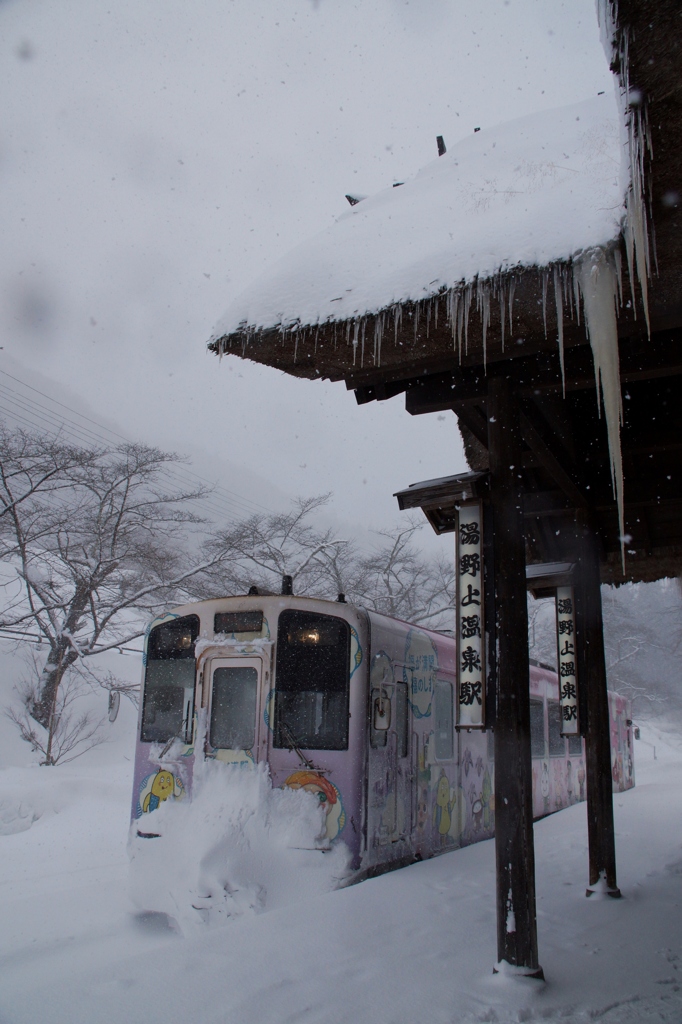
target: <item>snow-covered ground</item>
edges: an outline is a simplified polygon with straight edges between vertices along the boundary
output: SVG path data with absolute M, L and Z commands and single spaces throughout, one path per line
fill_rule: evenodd
M 482 843 L 343 890 L 297 899 L 267 913 L 245 913 L 221 926 L 183 938 L 160 916 L 137 916 L 128 897 L 126 844 L 132 762 L 123 738 L 59 769 L 13 766 L 0 769 L 0 1019 L 1 1024 L 110 1024 L 212 1022 L 406 1022 L 600 1021 L 619 1024 L 682 1021 L 682 736 L 648 727 L 636 747 L 637 788 L 614 798 L 621 901 L 585 899 L 587 861 L 585 805 L 576 805 L 536 824 L 539 947 L 547 983 L 495 976 L 494 843 Z

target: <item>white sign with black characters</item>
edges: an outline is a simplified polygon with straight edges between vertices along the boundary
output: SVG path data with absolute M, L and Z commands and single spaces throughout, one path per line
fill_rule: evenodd
M 482 526 L 482 508 L 480 502 L 460 506 L 459 511 L 455 550 L 457 577 L 456 603 L 457 623 L 458 679 L 457 696 L 457 728 L 483 728 L 485 723 L 484 604 Z
M 578 703 L 576 659 L 575 610 L 574 592 L 572 587 L 558 587 L 556 591 L 556 604 L 559 680 L 559 690 L 561 706 L 561 736 L 573 736 L 579 734 Z

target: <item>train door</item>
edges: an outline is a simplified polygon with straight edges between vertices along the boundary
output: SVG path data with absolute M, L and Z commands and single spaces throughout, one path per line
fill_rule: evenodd
M 411 756 L 408 705 L 408 688 L 406 682 L 395 682 L 394 705 L 395 713 L 392 724 L 393 730 L 392 740 L 395 748 L 394 758 L 396 781 L 396 826 L 394 832 L 393 841 L 410 839 L 413 826 L 413 789 L 414 775 Z
M 373 657 L 370 674 L 371 705 L 370 732 L 370 805 L 375 821 L 374 843 L 382 846 L 410 839 L 413 825 L 413 776 L 409 724 L 407 683 L 395 680 L 393 663 L 385 652 L 380 652 Z
M 263 721 L 263 705 L 269 682 L 269 659 L 264 652 L 254 656 L 224 656 L 214 657 L 209 660 L 204 671 L 208 678 L 204 685 L 208 682 L 208 714 L 207 751 L 220 760 L 229 762 L 266 760 L 267 731 Z

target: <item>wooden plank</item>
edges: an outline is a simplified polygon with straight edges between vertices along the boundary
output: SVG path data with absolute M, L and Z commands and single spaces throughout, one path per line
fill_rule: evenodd
M 570 475 L 561 464 L 555 454 L 544 441 L 526 415 L 520 413 L 521 436 L 547 473 L 567 496 L 576 507 L 587 507 L 587 500 Z
M 619 897 L 620 892 L 617 886 L 610 744 L 610 728 L 600 586 L 600 555 L 598 538 L 587 514 L 577 512 L 576 573 L 576 646 L 580 684 L 585 690 L 583 701 L 587 721 L 585 735 L 589 868 L 588 897 L 597 888 L 603 888 L 610 896 Z
M 530 729 L 528 632 L 525 566 L 525 545 L 522 500 L 521 461 L 522 444 L 518 400 L 508 378 L 494 377 L 490 380 L 488 397 L 490 470 L 490 500 L 493 524 L 493 553 L 495 568 L 495 629 L 497 641 L 497 699 L 495 736 L 495 827 L 498 961 L 505 961 L 536 977 L 544 976 L 538 962 L 536 916 Z
M 458 419 L 467 427 L 478 441 L 486 448 L 488 443 L 487 419 L 479 407 L 472 405 L 466 405 L 462 403 L 458 403 L 453 406 L 453 410 Z

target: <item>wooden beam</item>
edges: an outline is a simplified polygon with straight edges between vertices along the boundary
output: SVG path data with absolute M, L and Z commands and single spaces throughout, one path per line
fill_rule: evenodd
M 556 456 L 542 438 L 525 414 L 520 414 L 520 420 L 521 432 L 523 439 L 547 473 L 567 496 L 576 507 L 586 508 L 588 503 L 582 492 L 561 464 Z
M 483 447 L 487 449 L 488 441 L 488 431 L 487 420 L 485 416 L 478 406 L 456 403 L 453 407 L 456 416 L 471 432 Z
M 488 375 L 481 364 L 468 365 L 465 361 L 454 366 L 443 361 L 428 366 L 423 363 L 396 367 L 380 367 L 343 373 L 348 389 L 354 389 L 359 403 L 388 397 L 405 391 L 407 411 L 414 415 L 451 409 L 454 401 L 480 400 L 486 398 Z M 565 351 L 565 381 L 561 375 L 558 355 L 552 350 L 521 356 L 508 352 L 505 359 L 505 370 L 514 376 L 520 394 L 525 397 L 556 396 L 571 392 L 595 389 L 594 367 L 590 347 L 586 344 L 568 346 Z M 620 338 L 620 376 L 623 384 L 682 376 L 682 361 L 680 357 L 681 330 L 655 333 L 650 340 L 635 338 Z M 386 387 L 385 393 L 375 391 L 380 382 Z
M 589 864 L 589 880 L 586 894 L 602 889 L 615 898 L 621 895 L 617 886 L 610 744 L 610 729 L 600 584 L 600 555 L 598 538 L 587 514 L 577 512 L 576 575 L 576 649 L 578 657 L 579 685 L 585 689 L 583 704 L 587 712 L 585 735 Z
M 522 443 L 518 399 L 508 378 L 495 377 L 490 380 L 488 397 L 490 472 L 490 499 L 493 527 L 493 555 L 495 571 L 495 631 L 497 639 L 497 704 L 495 724 L 495 824 L 498 962 L 504 961 L 535 977 L 544 977 L 538 962 L 536 915 L 530 727 L 528 634 L 521 468 Z

